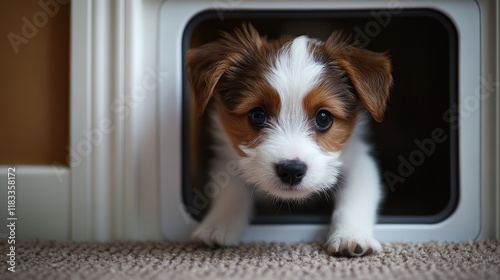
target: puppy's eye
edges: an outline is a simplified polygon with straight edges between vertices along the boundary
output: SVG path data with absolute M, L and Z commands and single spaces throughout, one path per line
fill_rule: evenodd
M 319 110 L 316 115 L 315 118 L 315 122 L 316 128 L 320 131 L 324 131 L 326 130 L 332 125 L 333 121 L 333 117 L 331 113 L 325 110 Z
M 252 125 L 258 128 L 259 128 L 263 127 L 267 119 L 266 114 L 264 109 L 260 107 L 259 107 L 252 109 L 249 113 L 249 120 Z

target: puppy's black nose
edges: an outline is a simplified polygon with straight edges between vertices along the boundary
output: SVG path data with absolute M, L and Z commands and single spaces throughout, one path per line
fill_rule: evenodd
M 281 162 L 276 165 L 276 171 L 282 182 L 292 185 L 298 184 L 302 180 L 306 173 L 307 168 L 306 164 L 299 160 L 287 160 Z

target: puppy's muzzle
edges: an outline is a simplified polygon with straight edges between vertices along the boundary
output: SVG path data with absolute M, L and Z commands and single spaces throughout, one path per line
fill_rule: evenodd
M 289 160 L 283 161 L 277 164 L 276 165 L 276 172 L 278 176 L 282 182 L 291 185 L 295 185 L 301 182 L 301 180 L 306 176 L 307 167 L 305 163 L 297 159 Z

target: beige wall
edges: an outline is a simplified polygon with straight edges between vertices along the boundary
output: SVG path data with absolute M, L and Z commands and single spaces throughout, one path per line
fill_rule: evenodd
M 55 162 L 67 164 L 66 148 L 69 143 L 69 59 L 70 5 L 62 0 L 32 0 L 21 0 L 11 1 L 0 1 L 0 142 L 0 165 L 19 164 L 51 164 Z M 50 3 L 44 8 L 40 3 Z

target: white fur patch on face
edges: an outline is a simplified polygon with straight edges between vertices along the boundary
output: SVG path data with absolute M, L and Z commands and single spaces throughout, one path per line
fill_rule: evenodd
M 295 39 L 288 45 L 284 46 L 272 67 L 266 76 L 267 80 L 277 91 L 281 98 L 283 109 L 287 108 L 291 109 L 298 105 L 301 109 L 302 98 L 319 82 L 319 78 L 325 67 L 314 60 L 308 49 L 309 44 L 316 42 L 304 36 L 300 36 Z
M 247 182 L 277 198 L 299 200 L 307 197 L 313 193 L 326 190 L 336 183 L 339 175 L 341 163 L 340 158 L 341 153 L 325 151 L 315 140 L 310 118 L 304 110 L 303 99 L 319 83 L 325 67 L 314 59 L 309 50 L 309 44 L 316 44 L 317 42 L 302 35 L 284 46 L 269 70 L 265 76 L 268 82 L 279 94 L 281 106 L 278 116 L 269 120 L 269 127 L 263 128 L 261 141 L 256 147 L 240 146 L 247 156 L 240 159 L 240 165 L 243 177 Z M 276 171 L 276 165 L 280 162 L 288 160 L 298 160 L 306 164 L 307 170 L 305 175 L 300 182 L 292 186 L 281 181 Z

